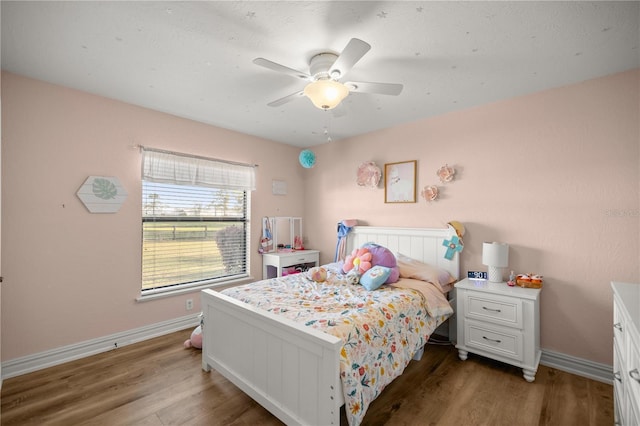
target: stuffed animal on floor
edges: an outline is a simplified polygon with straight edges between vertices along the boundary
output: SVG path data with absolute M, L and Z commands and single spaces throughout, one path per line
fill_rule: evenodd
M 185 348 L 189 348 L 193 347 L 194 348 L 201 349 L 202 347 L 202 327 L 203 326 L 199 325 L 193 331 L 190 337 L 190 339 L 188 339 L 184 342 L 184 346 Z

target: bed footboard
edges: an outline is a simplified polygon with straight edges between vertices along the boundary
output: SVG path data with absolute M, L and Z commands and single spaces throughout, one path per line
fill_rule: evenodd
M 204 320 L 203 331 L 202 368 L 207 371 L 213 368 L 286 424 L 340 425 L 340 408 L 343 403 L 342 392 L 339 376 L 339 354 L 342 344 L 340 339 L 248 305 L 213 290 L 203 290 L 201 294 Z

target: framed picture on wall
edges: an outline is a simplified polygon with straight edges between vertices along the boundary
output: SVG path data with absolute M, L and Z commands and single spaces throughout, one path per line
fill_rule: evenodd
M 416 170 L 417 160 L 392 163 L 385 164 L 384 176 L 385 180 L 385 203 L 416 203 Z

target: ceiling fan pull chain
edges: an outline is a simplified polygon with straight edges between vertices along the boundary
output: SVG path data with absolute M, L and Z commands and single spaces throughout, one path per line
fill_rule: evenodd
M 325 125 L 324 132 L 324 133 L 327 138 L 327 142 L 332 142 L 332 139 L 330 135 L 329 134 L 327 127 Z

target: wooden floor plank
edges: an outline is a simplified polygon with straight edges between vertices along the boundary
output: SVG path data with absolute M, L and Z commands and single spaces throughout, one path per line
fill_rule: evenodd
M 182 342 L 189 337 L 191 330 L 186 330 L 25 375 L 5 380 L 1 392 L 1 426 L 56 425 L 108 426 L 223 425 L 283 425 L 280 421 L 252 400 L 216 371 L 204 372 L 201 368 L 201 354 L 197 349 L 183 349 Z M 370 407 L 364 419 L 363 425 L 423 425 L 508 426 L 564 425 L 596 426 L 613 424 L 613 388 L 609 385 L 541 366 L 533 383 L 525 382 L 520 369 L 470 354 L 468 361 L 459 361 L 456 349 L 449 345 L 429 345 L 422 360 L 411 362 L 403 375 L 390 384 Z M 346 417 L 342 409 L 341 424 L 346 426 Z

